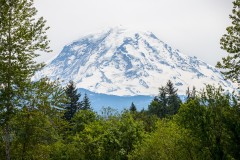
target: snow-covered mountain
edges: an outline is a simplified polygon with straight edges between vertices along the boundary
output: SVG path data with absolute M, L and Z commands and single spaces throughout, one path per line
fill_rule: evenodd
M 83 88 L 96 93 L 102 93 L 110 95 L 116 95 L 120 96 L 127 95 L 154 95 L 158 94 L 158 88 L 166 83 L 170 79 L 178 89 L 178 93 L 184 95 L 188 86 L 190 87 L 195 86 L 199 89 L 204 88 L 205 83 L 206 84 L 222 85 L 225 89 L 230 90 L 234 88 L 231 82 L 223 80 L 225 79 L 216 68 L 202 61 L 195 57 L 191 57 L 183 54 L 178 50 L 176 50 L 156 37 L 152 32 L 138 32 L 126 29 L 120 27 L 116 27 L 98 34 L 94 34 L 88 35 L 64 47 L 60 54 L 49 64 L 35 75 L 34 79 L 37 79 L 43 76 L 47 76 L 53 79 L 59 79 L 64 80 L 65 85 L 69 80 L 73 80 L 78 88 Z

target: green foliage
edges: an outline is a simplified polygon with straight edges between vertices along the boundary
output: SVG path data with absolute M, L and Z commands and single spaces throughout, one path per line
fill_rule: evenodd
M 225 115 L 227 118 L 225 119 L 226 129 L 229 131 L 230 141 L 229 143 L 231 144 L 228 149 L 228 150 L 232 156 L 233 157 L 236 159 L 240 159 L 240 151 L 239 153 L 240 147 L 240 113 L 240 107 L 238 103 L 235 103 L 229 110 Z
M 239 142 L 238 140 L 239 136 L 233 136 L 234 134 L 239 133 L 239 123 L 237 119 L 235 119 L 235 122 L 232 121 L 232 117 L 236 117 L 239 115 L 239 111 L 236 111 L 230 104 L 231 99 L 228 95 L 224 95 L 222 88 L 216 88 L 212 86 L 206 86 L 206 90 L 202 91 L 199 98 L 189 101 L 181 106 L 179 113 L 176 118 L 178 123 L 182 126 L 190 131 L 190 135 L 198 142 L 198 145 L 194 146 L 200 152 L 199 156 L 202 155 L 202 158 L 209 159 L 222 159 L 239 158 L 239 153 L 234 151 L 238 148 L 239 150 Z M 234 125 L 234 129 L 232 128 Z
M 236 99 L 227 95 L 224 95 L 221 88 L 216 88 L 212 86 L 208 86 L 193 99 L 189 99 L 186 103 L 182 104 L 179 112 L 170 119 L 159 119 L 154 115 L 150 115 L 145 111 L 137 112 L 125 111 L 120 114 L 110 108 L 106 108 L 101 116 L 90 110 L 81 110 L 75 114 L 70 123 L 67 132 L 64 128 L 66 124 L 62 118 L 63 112 L 60 108 L 65 104 L 63 100 L 65 93 L 63 89 L 57 87 L 56 83 L 47 81 L 47 79 L 43 79 L 39 81 L 32 83 L 32 89 L 28 90 L 31 94 L 27 93 L 22 110 L 17 110 L 10 122 L 11 130 L 10 138 L 11 142 L 12 158 L 17 159 L 56 159 L 98 159 L 102 160 L 113 159 L 239 159 L 239 152 L 240 114 L 239 105 Z M 1 128 L 0 135 L 4 137 L 4 128 Z M 4 145 L 4 139 L 0 141 L 1 149 Z M 1 150 L 0 155 L 6 155 Z
M 233 2 L 234 6 L 232 12 L 231 16 L 230 14 L 230 18 L 232 21 L 232 25 L 228 27 L 227 28 L 227 34 L 224 34 L 221 39 L 220 42 L 221 47 L 222 49 L 227 51 L 229 54 L 227 57 L 223 58 L 222 57 L 222 62 L 218 62 L 217 65 L 218 68 L 221 68 L 225 70 L 222 72 L 226 77 L 227 78 L 232 80 L 238 83 L 240 83 L 239 75 L 240 73 L 240 58 L 239 60 L 240 54 L 240 0 L 236 0 Z
M 155 97 L 149 106 L 148 111 L 136 112 L 136 106 L 132 103 L 130 111 L 126 110 L 120 113 L 108 107 L 103 109 L 101 116 L 92 111 L 90 101 L 86 94 L 83 99 L 81 108 L 79 102 L 79 95 L 72 81 L 64 91 L 57 81 L 50 82 L 46 77 L 35 82 L 30 81 L 33 74 L 44 65 L 34 63 L 34 58 L 38 56 L 35 52 L 36 50 L 49 51 L 45 22 L 42 18 L 34 19 L 37 12 L 33 5 L 33 0 L 0 0 L 0 158 L 11 159 L 43 159 L 70 160 L 74 159 L 85 160 L 90 160 L 94 159 L 101 160 L 115 159 L 119 160 L 134 159 L 146 160 L 171 159 L 240 159 L 240 109 L 238 100 L 234 95 L 231 97 L 223 92 L 222 88 L 208 87 L 197 95 L 195 89 L 187 91 L 188 98 L 186 102 L 182 104 L 171 81 L 159 89 L 159 96 Z M 233 21 L 232 26 L 227 28 L 228 34 L 224 35 L 221 41 L 222 48 L 228 51 L 231 55 L 223 59 L 223 64 L 217 64 L 221 68 L 227 69 L 226 76 L 239 82 L 239 66 L 238 62 L 239 54 L 239 0 L 235 0 L 233 13 L 230 17 Z M 62 118 L 65 112 L 65 119 Z M 163 118 L 168 116 L 172 118 Z
M 136 112 L 137 110 L 137 109 L 134 103 L 132 102 L 129 110 L 132 112 Z
M 71 143 L 67 143 L 67 144 L 63 141 L 59 141 L 51 145 L 50 158 L 48 159 L 57 160 L 85 160 L 84 153 L 84 151 L 80 145 L 75 141 Z
M 55 138 L 56 133 L 51 123 L 49 118 L 41 112 L 37 110 L 34 110 L 30 111 L 26 108 L 22 109 L 24 110 L 19 111 L 19 112 L 16 116 L 13 121 L 12 128 L 15 134 L 13 135 L 12 148 L 13 152 L 12 157 L 14 159 L 21 157 L 21 159 L 48 159 L 49 152 L 49 148 L 48 144 L 50 144 L 54 142 L 56 138 L 56 136 Z
M 66 108 L 65 106 L 66 111 L 64 115 L 64 118 L 69 121 L 71 120 L 74 115 L 81 107 L 81 102 L 80 104 L 79 99 L 81 95 L 77 93 L 77 90 L 75 85 L 73 81 L 70 81 L 65 90 L 65 92 L 68 98 L 68 100 L 66 104 Z
M 138 121 L 134 121 L 133 117 L 132 116 L 129 112 L 125 112 L 120 116 L 122 117 L 114 117 L 105 122 L 105 126 L 107 126 L 103 135 L 103 146 L 104 150 L 103 155 L 103 159 L 127 159 L 127 157 L 128 153 L 134 149 L 134 145 L 135 145 L 141 142 L 144 137 L 144 131 L 143 127 L 142 122 Z
M 172 115 L 176 114 L 177 113 L 181 103 L 181 101 L 177 94 L 177 89 L 174 88 L 176 87 L 174 87 L 172 82 L 169 80 L 167 83 L 166 87 L 166 91 L 168 95 L 167 100 L 168 109 L 167 110 L 167 114 Z
M 86 125 L 88 125 L 90 123 L 95 122 L 93 121 L 97 120 L 97 116 L 96 113 L 90 110 L 81 110 L 77 112 L 74 116 L 72 120 L 72 131 L 75 133 L 83 131 Z
M 100 159 L 104 160 L 117 159 L 127 159 L 127 155 L 133 150 L 135 145 L 140 144 L 145 136 L 144 128 L 141 121 L 135 121 L 132 114 L 127 111 L 123 112 L 121 115 L 108 117 L 107 119 L 99 117 L 97 119 L 95 113 L 91 111 L 87 110 L 80 110 L 74 117 L 72 122 L 74 126 L 72 134 L 67 141 L 59 141 L 54 144 L 55 149 L 52 150 L 51 156 L 52 156 L 54 160 L 56 156 L 56 159 Z
M 91 103 L 86 93 L 85 94 L 82 101 L 82 108 L 80 109 L 85 110 L 91 110 Z
M 151 103 L 148 108 L 150 114 L 154 114 L 161 118 L 169 116 L 171 116 L 177 113 L 181 103 L 181 101 L 177 94 L 177 89 L 174 88 L 173 83 L 169 80 L 164 88 L 163 85 L 160 89 L 159 87 L 159 95 L 156 97 L 154 99 Z
M 19 98 L 23 95 L 33 74 L 44 65 L 35 63 L 34 58 L 38 56 L 38 55 L 34 53 L 37 50 L 41 50 L 46 52 L 50 52 L 48 45 L 49 41 L 47 40 L 46 31 L 49 27 L 45 27 L 45 22 L 43 18 L 35 19 L 37 11 L 33 6 L 33 2 L 26 0 L 18 0 L 14 1 L 6 0 L 0 0 L 0 7 L 0 96 L 1 104 L 0 108 L 2 112 L 7 111 L 7 116 L 11 116 L 9 114 L 13 113 Z M 10 118 L 6 117 L 6 121 Z
M 26 90 L 24 95 L 18 101 L 18 109 L 15 110 L 15 114 L 9 119 L 8 124 L 11 128 L 10 132 L 11 156 L 14 159 L 48 159 L 50 152 L 50 145 L 56 141 L 59 136 L 58 134 L 63 131 L 62 126 L 63 128 L 64 122 L 61 118 L 63 114 L 62 109 L 64 103 L 66 99 L 64 89 L 58 86 L 60 85 L 56 82 L 51 82 L 45 78 L 35 82 L 29 83 Z M 2 132 L 5 130 L 5 126 L 3 125 L 0 130 L 1 137 L 7 136 Z M 1 157 L 7 156 L 5 154 L 0 152 Z M 1 147 L 4 146 L 4 143 L 0 141 Z M 4 139 L 3 141 L 6 141 L 6 137 Z
M 29 85 L 31 78 L 37 70 L 42 69 L 40 68 L 44 65 L 35 63 L 34 58 L 38 56 L 35 51 L 39 50 L 49 52 L 49 41 L 47 40 L 46 31 L 49 27 L 45 27 L 45 22 L 42 17 L 37 19 L 33 18 L 36 16 L 37 10 L 34 8 L 32 0 L 0 0 L 0 103 L 0 113 L 2 122 L 1 126 L 5 127 L 5 143 L 6 159 L 10 160 L 11 156 L 10 149 L 10 141 L 11 129 L 10 122 L 16 111 L 19 101 L 25 93 L 25 91 Z
M 235 97 L 231 97 L 223 92 L 222 88 L 216 88 L 213 86 L 208 85 L 205 90 L 199 92 L 199 95 L 195 95 L 195 98 L 191 98 L 185 103 L 181 105 L 179 112 L 170 119 L 160 119 L 156 129 L 149 133 L 142 143 L 136 146 L 129 156 L 129 159 L 148 159 L 146 160 L 157 159 L 239 159 L 239 144 L 240 118 L 239 120 L 240 111 L 238 102 Z
M 156 128 L 156 124 L 159 118 L 155 115 L 151 115 L 147 112 L 149 111 L 145 111 L 143 110 L 140 112 L 132 113 L 133 115 L 133 119 L 134 117 L 135 121 L 141 121 L 143 124 L 145 132 L 153 132 Z
M 47 78 L 43 78 L 38 81 L 29 83 L 25 89 L 24 92 L 25 93 L 22 97 L 18 102 L 20 102 L 16 105 L 21 109 L 21 108 L 26 107 L 32 110 L 36 109 L 50 116 L 54 116 L 58 110 L 63 110 L 64 105 L 66 102 L 66 96 L 64 90 L 60 85 L 58 81 L 51 81 Z
M 187 139 L 189 139 L 187 131 L 183 129 L 175 123 L 170 121 L 163 120 L 159 120 L 158 122 L 156 131 L 152 133 L 145 139 L 143 143 L 138 145 L 134 151 L 129 155 L 129 159 L 135 160 L 163 160 L 167 159 L 171 160 L 190 159 L 190 156 L 192 152 L 191 150 L 191 146 L 188 144 L 189 140 Z M 193 156 L 192 159 L 194 159 Z

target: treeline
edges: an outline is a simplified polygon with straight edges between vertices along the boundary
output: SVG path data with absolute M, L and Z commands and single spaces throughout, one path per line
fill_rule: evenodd
M 10 129 L 10 151 L 12 159 L 54 159 L 58 160 L 63 159 L 97 159 L 101 160 L 114 159 L 185 159 L 240 159 L 240 110 L 236 97 L 224 93 L 221 87 L 206 86 L 206 89 L 198 92 L 194 89 L 187 94 L 194 92 L 193 96 L 187 96 L 186 102 L 181 102 L 177 95 L 177 91 L 170 81 L 164 86 L 159 89 L 159 95 L 155 97 L 147 109 L 138 111 L 133 103 L 125 110 L 120 113 L 109 107 L 103 108 L 101 113 L 97 113 L 92 110 L 90 101 L 85 94 L 83 101 L 79 102 L 80 94 L 76 92 L 76 87 L 72 81 L 66 88 L 62 88 L 55 82 L 49 82 L 46 78 L 33 84 L 37 87 L 42 87 L 31 90 L 30 104 L 35 105 L 26 106 L 15 110 L 9 122 Z M 2 138 L 0 141 L 0 157 L 5 157 L 5 129 L 1 128 L 0 133 Z

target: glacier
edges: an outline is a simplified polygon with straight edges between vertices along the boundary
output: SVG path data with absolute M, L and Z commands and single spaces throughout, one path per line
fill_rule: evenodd
M 195 57 L 188 56 L 173 48 L 161 40 L 151 32 L 147 32 L 132 30 L 120 27 L 116 27 L 101 32 L 99 33 L 87 35 L 65 46 L 56 58 L 40 71 L 37 72 L 33 78 L 33 81 L 45 76 L 46 76 L 53 80 L 60 79 L 65 86 L 71 79 L 75 82 L 77 88 L 82 88 L 94 93 L 116 96 L 137 96 L 141 95 L 146 96 L 153 96 L 158 94 L 158 88 L 166 84 L 168 80 L 171 80 L 178 90 L 179 95 L 185 95 L 187 87 L 191 87 L 196 86 L 198 90 L 203 88 L 207 84 L 218 86 L 220 85 L 227 91 L 231 92 L 235 88 L 234 84 L 230 81 L 225 80 L 219 70 L 214 67 Z

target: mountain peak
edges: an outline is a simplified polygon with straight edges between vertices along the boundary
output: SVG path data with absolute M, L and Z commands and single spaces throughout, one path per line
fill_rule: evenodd
M 231 82 L 225 81 L 222 75 L 217 69 L 194 57 L 191 57 L 183 54 L 178 50 L 173 49 L 171 46 L 161 41 L 153 33 L 149 32 L 138 31 L 131 29 L 127 29 L 121 26 L 117 26 L 97 34 L 91 34 L 83 37 L 64 47 L 60 54 L 48 65 L 41 71 L 35 75 L 35 79 L 44 76 L 48 76 L 52 79 L 61 78 L 66 84 L 70 80 L 76 82 L 78 88 L 83 88 L 93 92 L 114 95 L 153 95 L 158 93 L 158 88 L 166 83 L 170 79 L 176 85 L 179 90 L 180 94 L 184 94 L 188 86 L 190 87 L 195 86 L 202 88 L 207 84 L 221 85 L 226 89 L 231 90 L 233 87 Z

